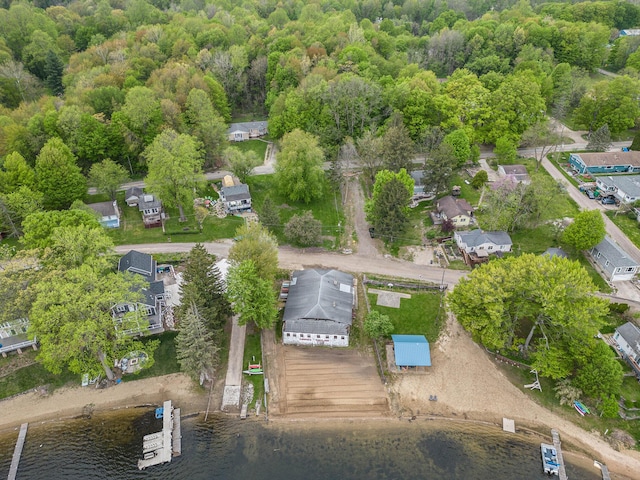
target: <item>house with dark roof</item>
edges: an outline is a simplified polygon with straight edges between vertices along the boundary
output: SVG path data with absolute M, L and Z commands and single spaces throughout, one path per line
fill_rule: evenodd
M 629 151 L 627 152 L 619 151 L 613 152 L 571 153 L 569 159 L 569 163 L 573 169 L 580 174 L 600 174 L 623 173 L 640 173 L 640 151 Z
M 628 322 L 623 325 L 616 328 L 613 338 L 617 345 L 619 350 L 622 354 L 624 359 L 628 362 L 640 379 L 640 329 L 635 324 Z
M 284 344 L 299 345 L 344 347 L 348 346 L 356 296 L 353 276 L 349 274 L 335 270 L 326 270 L 312 269 L 294 272 L 291 279 L 283 317 L 282 337 Z
M 414 369 L 421 367 L 431 367 L 430 347 L 429 343 L 424 335 L 392 335 L 395 365 L 398 370 Z
M 442 220 L 450 220 L 456 228 L 470 225 L 472 221 L 474 209 L 466 200 L 454 197 L 450 195 L 439 199 L 436 203 L 436 207 L 439 215 Z
M 220 200 L 224 205 L 226 211 L 230 214 L 249 212 L 251 211 L 252 203 L 251 196 L 249 190 L 248 185 L 240 183 L 228 186 L 223 184 L 219 192 Z
M 126 189 L 125 194 L 125 201 L 128 206 L 137 206 L 139 199 L 143 194 L 143 189 L 139 187 L 130 187 Z
M 507 232 L 501 231 L 490 231 L 486 232 L 480 229 L 460 232 L 454 232 L 454 238 L 459 249 L 468 254 L 475 254 L 480 257 L 499 252 L 510 252 L 512 247 L 512 241 Z
M 531 179 L 524 165 L 498 165 L 498 176 L 511 179 L 515 183 L 522 183 L 528 186 L 531 182 Z
M 151 194 L 143 194 L 138 200 L 138 208 L 142 215 L 143 222 L 146 228 L 158 227 L 162 225 L 162 202 L 158 198 Z
M 101 202 L 89 204 L 87 206 L 97 213 L 99 217 L 98 219 L 101 225 L 107 228 L 120 228 L 120 212 L 117 205 L 117 201 L 108 201 L 106 202 Z
M 268 125 L 266 121 L 257 121 L 253 122 L 232 123 L 227 130 L 228 140 L 234 142 L 243 141 L 264 136 L 268 134 Z
M 118 331 L 125 334 L 134 335 L 148 333 L 159 333 L 163 331 L 163 319 L 165 307 L 165 293 L 164 282 L 157 279 L 157 264 L 151 255 L 131 250 L 119 260 L 118 271 L 139 275 L 149 284 L 139 289 L 143 299 L 135 303 L 120 303 L 112 306 L 112 315 Z
M 603 272 L 606 280 L 610 282 L 632 280 L 638 271 L 640 265 L 628 254 L 608 235 L 601 242 L 590 250 L 591 255 L 597 265 Z

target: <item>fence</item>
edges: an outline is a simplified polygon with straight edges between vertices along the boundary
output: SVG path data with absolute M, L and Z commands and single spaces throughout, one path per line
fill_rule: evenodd
M 434 290 L 443 291 L 448 288 L 448 284 L 434 285 L 429 285 L 421 283 L 405 282 L 407 281 L 399 282 L 394 282 L 374 280 L 369 279 L 363 274 L 363 284 L 366 284 L 378 286 L 383 286 L 393 288 L 404 288 L 418 290 Z

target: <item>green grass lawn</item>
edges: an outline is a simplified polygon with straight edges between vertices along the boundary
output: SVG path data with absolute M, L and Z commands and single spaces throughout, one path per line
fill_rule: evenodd
M 409 209 L 409 225 L 405 232 L 398 238 L 393 239 L 393 242 L 386 243 L 388 249 L 391 254 L 395 256 L 398 256 L 400 248 L 405 246 L 422 245 L 423 241 L 422 231 L 426 221 L 430 223 L 430 219 L 429 212 L 433 209 L 432 202 L 421 202 L 414 208 Z
M 257 158 L 257 162 L 254 167 L 264 164 L 265 155 L 268 143 L 268 142 L 261 140 L 248 140 L 241 142 L 233 142 L 230 147 L 237 149 L 243 152 L 251 151 L 255 152 Z
M 339 244 L 344 218 L 340 193 L 330 188 L 329 184 L 325 181 L 324 188 L 324 196 L 307 204 L 300 202 L 292 202 L 279 192 L 275 184 L 275 175 L 261 175 L 248 178 L 248 183 L 252 198 L 252 203 L 255 209 L 259 212 L 266 196 L 269 195 L 273 201 L 280 209 L 281 226 L 273 229 L 274 233 L 278 239 L 279 243 L 287 243 L 284 234 L 284 226 L 294 214 L 301 214 L 307 210 L 312 211 L 314 217 L 322 222 L 322 236 L 334 238 L 330 243 L 334 246 Z
M 632 213 L 615 215 L 616 211 L 606 211 L 606 215 L 612 220 L 615 225 L 619 227 L 622 231 L 636 246 L 640 248 L 640 225 L 637 220 L 635 214 Z
M 548 157 L 550 161 L 562 174 L 573 186 L 578 187 L 579 185 L 576 179 L 572 176 L 568 174 L 565 166 L 568 164 L 569 154 L 570 153 L 565 152 L 549 155 Z
M 243 369 L 246 369 L 249 364 L 262 364 L 262 355 L 260 338 L 261 336 L 259 332 L 254 333 L 248 333 L 246 337 L 245 344 L 243 365 Z M 250 382 L 254 387 L 254 396 L 252 405 L 255 405 L 255 401 L 262 398 L 264 391 L 264 375 L 249 375 L 243 374 L 244 380 Z
M 470 185 L 466 184 L 465 180 L 470 182 L 472 178 L 464 172 L 456 172 L 452 177 L 449 184 L 450 188 L 456 185 L 461 187 L 461 192 L 460 197 L 468 201 L 472 206 L 476 206 L 480 198 L 481 193 L 481 189 L 476 189 Z
M 203 225 L 203 230 L 201 233 L 195 219 L 192 206 L 185 206 L 187 221 L 183 223 L 179 222 L 179 214 L 177 209 L 169 208 L 165 210 L 169 216 L 165 223 L 165 232 L 160 228 L 145 228 L 138 207 L 128 207 L 124 201 L 124 192 L 119 192 L 117 196 L 118 204 L 122 213 L 120 229 L 108 229 L 108 233 L 115 245 L 130 244 L 176 242 L 202 242 L 225 238 L 233 238 L 238 227 L 245 222 L 242 218 L 230 216 L 223 219 L 212 216 L 206 218 Z M 217 197 L 214 191 L 209 187 L 201 189 L 200 195 Z M 101 201 L 102 195 L 92 195 L 87 198 L 88 203 Z
M 142 339 L 143 343 L 155 340 L 160 340 L 160 344 L 154 354 L 154 363 L 152 367 L 142 370 L 135 374 L 125 375 L 122 378 L 123 381 L 132 381 L 140 379 L 170 374 L 179 372 L 180 370 L 176 355 L 175 339 L 178 333 L 174 331 L 168 331 L 156 336 L 145 337 Z
M 50 390 L 61 387 L 70 383 L 80 386 L 81 380 L 80 376 L 72 373 L 67 370 L 58 375 L 50 373 L 39 363 L 34 363 L 14 371 L 7 375 L 0 377 L 0 398 L 6 398 L 32 389 L 41 386 L 48 386 Z M 37 352 L 29 350 L 21 354 L 35 358 Z M 2 359 L 3 363 L 12 361 L 15 355 L 11 353 L 6 359 Z
M 395 326 L 393 334 L 410 334 L 425 335 L 429 342 L 434 343 L 439 336 L 445 313 L 445 309 L 444 305 L 440 309 L 440 304 L 442 296 L 439 292 L 419 292 L 414 290 L 394 289 L 393 291 L 411 294 L 411 298 L 401 300 L 400 309 L 380 306 L 376 305 L 378 295 L 367 293 L 371 308 L 389 316 Z M 379 287 L 375 287 L 379 289 L 388 290 Z

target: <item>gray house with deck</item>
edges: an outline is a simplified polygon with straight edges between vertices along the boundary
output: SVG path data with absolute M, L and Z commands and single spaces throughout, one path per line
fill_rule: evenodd
M 628 322 L 623 325 L 616 328 L 613 338 L 624 358 L 634 370 L 636 375 L 640 377 L 640 329 L 635 324 Z
M 609 236 L 605 236 L 602 242 L 591 249 L 590 253 L 596 263 L 605 274 L 605 279 L 611 282 L 632 280 L 636 274 L 640 265 L 613 240 Z

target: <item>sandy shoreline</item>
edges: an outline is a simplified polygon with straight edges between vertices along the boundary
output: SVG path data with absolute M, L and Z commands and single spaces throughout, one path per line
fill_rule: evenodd
M 597 433 L 590 433 L 540 406 L 509 382 L 485 353 L 453 319 L 449 319 L 446 330 L 436 344 L 432 346 L 432 367 L 427 374 L 398 376 L 389 387 L 389 396 L 395 413 L 385 418 L 369 419 L 292 419 L 270 416 L 269 428 L 305 429 L 310 428 L 341 428 L 345 423 L 363 428 L 382 428 L 386 425 L 397 427 L 399 423 L 408 425 L 429 421 L 446 423 L 468 421 L 500 425 L 503 417 L 515 419 L 517 431 L 526 429 L 549 440 L 551 427 L 558 430 L 566 450 L 585 459 L 592 458 L 607 464 L 612 472 L 630 479 L 637 478 L 640 471 L 640 451 L 616 451 Z M 82 415 L 87 404 L 96 412 L 128 408 L 149 404 L 160 405 L 165 399 L 172 399 L 185 414 L 207 411 L 208 393 L 200 389 L 185 375 L 174 374 L 124 383 L 102 390 L 86 387 L 61 388 L 46 396 L 33 392 L 0 402 L 0 432 L 10 430 L 25 422 L 57 421 Z M 210 406 L 212 412 L 218 410 L 220 403 L 216 387 Z M 428 401 L 429 395 L 438 395 L 438 402 Z M 415 415 L 416 421 L 408 422 Z

